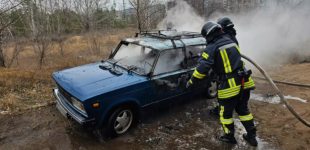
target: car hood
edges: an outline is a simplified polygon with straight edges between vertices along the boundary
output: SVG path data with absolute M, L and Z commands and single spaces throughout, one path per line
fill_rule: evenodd
M 140 76 L 133 73 L 128 74 L 126 70 L 116 66 L 115 69 L 123 73 L 122 75 L 114 75 L 108 70 L 102 69 L 98 67 L 101 65 L 112 65 L 107 62 L 98 62 L 100 63 L 95 63 L 76 67 L 56 72 L 55 71 L 52 75 L 57 84 L 74 96 L 82 101 L 95 96 L 123 87 L 128 85 L 146 80 L 146 77 Z

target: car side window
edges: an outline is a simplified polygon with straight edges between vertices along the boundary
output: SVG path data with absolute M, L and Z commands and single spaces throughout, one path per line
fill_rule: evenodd
M 160 53 L 156 66 L 154 71 L 154 75 L 157 75 L 171 72 L 175 71 L 183 69 L 182 68 L 181 62 L 182 63 L 184 59 L 184 55 L 182 49 L 183 48 L 177 48 L 179 49 L 175 49 L 165 50 Z
M 202 54 L 206 47 L 205 45 L 200 45 L 202 46 L 187 46 L 186 49 L 186 54 L 188 58 L 187 63 L 188 68 L 192 68 L 196 67 L 197 63 L 197 62 L 199 58 Z M 191 55 L 192 53 L 192 57 Z

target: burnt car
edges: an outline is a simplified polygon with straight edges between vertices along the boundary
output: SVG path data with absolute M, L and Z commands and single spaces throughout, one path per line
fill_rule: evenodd
M 99 62 L 76 67 L 52 73 L 52 75 L 57 85 L 53 90 L 57 102 L 56 106 L 61 113 L 67 118 L 71 118 L 80 124 L 88 128 L 100 128 L 105 127 L 109 136 L 116 137 L 125 133 L 131 126 L 134 121 L 142 120 L 147 112 L 179 101 L 184 100 L 197 94 L 203 94 L 210 98 L 215 98 L 217 95 L 217 83 L 211 70 L 209 73 L 209 78 L 204 79 L 191 90 L 186 89 L 186 83 L 192 75 L 200 55 L 206 47 L 206 41 L 199 33 L 191 32 L 161 31 L 142 31 L 133 38 L 123 39 L 109 57 L 106 61 Z

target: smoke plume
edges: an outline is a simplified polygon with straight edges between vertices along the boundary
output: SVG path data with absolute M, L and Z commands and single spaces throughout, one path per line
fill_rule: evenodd
M 266 5 L 256 10 L 252 10 L 249 12 L 241 12 L 237 14 L 225 14 L 217 12 L 211 15 L 210 20 L 206 20 L 195 13 L 194 9 L 189 6 L 186 2 L 181 1 L 173 8 L 167 12 L 167 16 L 158 26 L 159 29 L 165 29 L 165 23 L 169 20 L 174 20 L 176 24 L 175 28 L 179 31 L 192 31 L 199 32 L 206 21 L 217 21 L 218 18 L 225 16 L 230 17 L 234 23 L 237 31 L 237 38 L 240 44 L 240 49 L 242 53 L 250 57 L 263 66 L 268 66 L 286 63 L 289 57 L 293 54 L 299 54 L 303 57 L 310 56 L 309 46 L 310 36 L 309 26 L 310 24 L 310 2 L 298 0 L 288 1 L 280 3 L 274 2 L 270 2 Z

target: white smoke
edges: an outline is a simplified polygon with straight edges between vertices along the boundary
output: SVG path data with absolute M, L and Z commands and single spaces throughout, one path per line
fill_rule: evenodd
M 173 8 L 168 11 L 167 16 L 158 26 L 159 29 L 166 29 L 165 24 L 167 20 L 174 20 L 176 24 L 175 28 L 179 31 L 192 31 L 199 32 L 206 21 L 217 21 L 218 18 L 225 16 L 230 17 L 234 23 L 237 31 L 237 38 L 239 42 L 241 52 L 253 59 L 263 66 L 267 66 L 275 64 L 281 64 L 287 60 L 287 55 L 291 54 L 292 51 L 310 56 L 310 50 L 309 52 L 307 41 L 309 42 L 310 36 L 309 26 L 310 24 L 310 5 L 308 1 L 304 1 L 301 3 L 297 0 L 294 1 L 287 1 L 287 5 L 282 4 L 270 3 L 266 7 L 249 12 L 241 13 L 237 15 L 227 14 L 222 14 L 217 12 L 212 15 L 210 20 L 206 20 L 196 14 L 194 10 L 185 2 L 181 1 Z
M 172 20 L 175 22 L 175 27 L 173 27 L 179 31 L 193 31 L 197 32 L 201 30 L 201 28 L 205 21 L 204 19 L 196 14 L 194 9 L 185 2 L 183 1 L 179 1 L 176 6 L 170 9 L 167 13 L 167 17 L 165 18 L 159 23 L 158 28 L 161 29 L 166 29 L 166 25 L 167 21 Z

